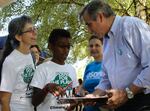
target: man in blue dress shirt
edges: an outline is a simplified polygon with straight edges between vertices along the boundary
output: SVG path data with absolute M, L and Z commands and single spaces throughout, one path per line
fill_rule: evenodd
M 103 61 L 101 77 L 102 78 L 99 84 L 95 89 L 94 93 L 87 95 L 89 97 L 98 96 L 103 95 L 107 93 L 109 96 L 107 103 L 106 108 L 113 109 L 116 111 L 136 111 L 144 106 L 150 106 L 150 27 L 143 21 L 135 17 L 131 17 L 125 16 L 122 17 L 115 15 L 110 6 L 106 3 L 101 0 L 94 0 L 86 5 L 83 9 L 80 14 L 80 18 L 84 20 L 84 21 L 87 26 L 90 33 L 98 35 L 100 38 L 104 37 L 103 50 Z

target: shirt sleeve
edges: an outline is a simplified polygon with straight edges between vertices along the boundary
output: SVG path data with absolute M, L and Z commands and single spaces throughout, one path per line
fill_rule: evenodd
M 111 88 L 111 86 L 110 82 L 108 78 L 108 74 L 107 74 L 103 64 L 102 65 L 102 69 L 100 73 L 101 78 L 99 84 L 94 88 L 97 89 L 106 90 Z
M 36 68 L 35 73 L 30 84 L 32 86 L 38 88 L 43 89 L 43 88 L 46 84 L 46 77 L 45 73 L 46 75 L 44 68 L 43 70 L 42 65 L 41 67 L 40 65 Z
M 1 82 L 0 91 L 3 91 L 12 93 L 14 88 L 15 88 L 16 81 L 17 77 L 17 73 L 15 71 L 16 68 L 14 66 L 16 65 L 11 65 L 15 63 L 13 63 L 9 60 L 6 58 L 3 64 L 2 69 L 2 78 Z
M 130 35 L 126 35 L 127 39 L 127 40 L 129 43 L 133 51 L 137 57 L 139 61 L 140 66 L 141 64 L 142 69 L 140 73 L 134 81 L 133 84 L 135 84 L 137 86 L 141 87 L 146 88 L 145 93 L 146 93 L 150 92 L 150 28 L 144 21 L 137 19 L 133 21 L 132 21 L 131 30 L 127 33 L 125 33 Z

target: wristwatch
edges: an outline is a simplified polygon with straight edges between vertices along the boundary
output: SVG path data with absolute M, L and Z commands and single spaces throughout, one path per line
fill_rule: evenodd
M 132 99 L 134 96 L 133 92 L 127 87 L 126 89 L 125 87 L 125 90 L 127 94 L 128 99 Z

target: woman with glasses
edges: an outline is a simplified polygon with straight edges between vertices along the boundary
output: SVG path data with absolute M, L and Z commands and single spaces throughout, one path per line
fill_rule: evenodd
M 95 90 L 94 89 L 98 84 L 100 80 L 101 63 L 102 57 L 102 40 L 101 40 L 96 36 L 92 35 L 89 40 L 89 50 L 90 54 L 94 59 L 94 61 L 87 65 L 84 73 L 83 84 L 83 88 L 86 92 L 91 93 Z M 93 106 L 85 106 L 83 110 L 86 111 L 100 111 L 99 107 Z
M 31 18 L 27 16 L 24 15 L 13 19 L 9 24 L 8 29 L 9 34 L 6 42 L 5 49 L 2 60 L 1 61 L 1 68 L 0 66 L 1 78 L 0 91 L 2 106 L 1 110 L 4 111 L 33 111 L 33 107 L 31 104 L 32 89 L 29 85 L 32 79 L 35 70 L 32 57 L 30 51 L 30 46 L 36 44 L 37 34 L 36 28 L 33 26 Z

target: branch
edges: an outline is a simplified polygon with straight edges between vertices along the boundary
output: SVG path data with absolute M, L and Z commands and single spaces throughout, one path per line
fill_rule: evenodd
M 128 14 L 129 16 L 128 11 L 131 7 L 133 5 L 134 1 L 130 4 L 130 5 L 125 11 L 123 14 L 124 16 L 124 14 Z
M 143 6 L 145 7 L 147 6 L 144 6 L 144 4 L 139 0 L 138 0 L 139 4 Z
M 128 15 L 129 15 L 127 11 L 121 3 L 116 0 L 115 0 L 121 7 L 126 13 Z
M 143 6 L 145 5 L 139 0 L 138 0 L 139 4 L 144 7 L 146 8 L 144 9 L 150 10 L 150 7 L 145 6 L 147 5 Z

